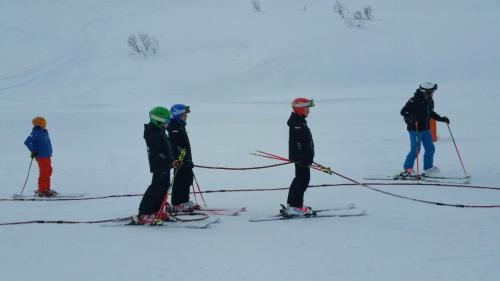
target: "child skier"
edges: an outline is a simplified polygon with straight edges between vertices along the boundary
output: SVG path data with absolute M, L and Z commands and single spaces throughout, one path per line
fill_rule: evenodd
M 52 164 L 51 166 L 52 148 L 48 132 L 46 128 L 47 123 L 45 118 L 39 116 L 32 119 L 33 128 L 31 134 L 27 138 L 24 143 L 31 152 L 30 158 L 35 158 L 39 167 L 38 190 L 34 193 L 41 197 L 52 197 L 58 193 L 54 190 L 50 190 L 50 178 L 52 174 Z
M 139 207 L 139 213 L 135 221 L 138 224 L 156 224 L 156 215 L 160 209 L 162 203 L 170 184 L 170 170 L 172 166 L 176 165 L 173 160 L 169 139 L 165 132 L 170 117 L 170 113 L 166 108 L 158 106 L 154 108 L 149 112 L 150 122 L 144 125 L 144 138 L 146 142 L 147 148 L 150 171 L 152 174 L 152 179 L 151 183 L 144 194 Z M 161 210 L 160 219 L 165 221 L 169 219 L 168 215 L 165 210 Z
M 307 125 L 306 119 L 309 114 L 309 108 L 314 106 L 313 100 L 305 98 L 295 98 L 292 103 L 292 112 L 287 124 L 289 127 L 289 160 L 295 162 L 295 177 L 292 182 L 289 190 L 287 202 L 288 204 L 287 208 L 282 210 L 283 216 L 310 216 L 314 213 L 311 208 L 303 205 L 303 200 L 304 194 L 309 184 L 310 178 L 310 166 L 313 162 L 314 154 L 314 144 L 311 132 Z
M 407 155 L 403 165 L 404 170 L 401 174 L 401 176 L 405 176 L 414 175 L 413 167 L 416 157 L 417 147 L 419 151 L 422 142 L 425 150 L 424 159 L 424 174 L 438 173 L 440 169 L 433 165 L 433 158 L 435 149 L 429 129 L 429 124 L 430 118 L 449 124 L 450 121 L 448 117 L 442 117 L 434 111 L 434 107 L 433 94 L 438 88 L 437 84 L 430 82 L 426 82 L 421 84 L 414 94 L 401 110 L 401 114 L 404 118 L 410 138 L 410 151 Z M 418 144 L 417 141 L 417 134 L 418 136 Z
M 186 122 L 188 115 L 190 112 L 190 107 L 183 104 L 176 104 L 171 107 L 170 111 L 172 117 L 167 128 L 172 146 L 172 150 L 174 159 L 177 159 L 182 149 L 186 149 L 186 154 L 182 165 L 177 169 L 172 189 L 172 194 L 171 203 L 176 211 L 191 212 L 194 210 L 200 209 L 200 206 L 189 200 L 190 187 L 193 183 L 193 169 L 194 165 L 193 164 L 190 143 L 188 135 L 186 131 Z

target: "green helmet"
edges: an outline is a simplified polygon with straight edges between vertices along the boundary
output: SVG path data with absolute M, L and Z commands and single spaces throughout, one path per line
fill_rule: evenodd
M 152 108 L 149 113 L 150 121 L 155 125 L 159 127 L 163 127 L 163 124 L 168 123 L 168 122 L 170 118 L 170 114 L 169 110 L 164 107 L 159 106 Z

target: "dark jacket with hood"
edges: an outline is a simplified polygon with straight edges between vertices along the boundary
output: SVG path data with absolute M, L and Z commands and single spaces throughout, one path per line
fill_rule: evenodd
M 429 125 L 430 117 L 438 121 L 444 121 L 443 117 L 434 112 L 434 102 L 431 96 L 426 99 L 423 91 L 417 89 L 412 98 L 411 97 L 402 109 L 400 113 L 404 118 L 404 120 L 407 125 L 407 131 L 416 131 L 416 127 L 415 122 L 418 122 L 418 131 L 424 131 L 429 129 Z
M 186 149 L 186 154 L 183 163 L 183 167 L 188 167 L 193 168 L 193 166 L 190 143 L 188 135 L 186 131 L 186 122 L 180 119 L 172 118 L 169 123 L 167 129 L 172 146 L 173 158 L 176 159 L 179 157 L 181 149 Z
M 167 172 L 171 169 L 172 161 L 173 161 L 171 149 L 170 142 L 164 128 L 159 127 L 150 122 L 144 126 L 144 138 L 147 145 L 148 157 L 150 168 L 150 172 L 154 173 L 159 172 Z
M 287 123 L 289 127 L 289 160 L 294 162 L 298 162 L 309 165 L 313 163 L 314 154 L 315 154 L 314 148 L 314 144 L 311 132 L 307 125 L 307 121 L 304 117 L 292 112 L 292 113 Z

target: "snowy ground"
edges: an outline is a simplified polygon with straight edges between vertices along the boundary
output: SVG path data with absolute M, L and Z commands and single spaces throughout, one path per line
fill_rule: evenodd
M 287 155 L 287 120 L 292 99 L 299 96 L 313 97 L 317 103 L 308 120 L 315 140 L 318 162 L 356 180 L 372 174 L 391 174 L 399 171 L 408 148 L 407 133 L 398 112 L 421 81 L 432 80 L 440 85 L 435 95 L 436 111 L 451 118 L 451 127 L 474 185 L 500 186 L 498 121 L 500 117 L 500 1 L 396 1 L 392 0 L 344 1 L 351 12 L 370 4 L 376 17 L 362 28 L 348 27 L 333 11 L 334 1 L 277 0 L 260 2 L 263 11 L 257 14 L 249 0 L 191 1 L 9 1 L 0 1 L 0 144 L 3 148 L 0 160 L 0 198 L 7 198 L 20 191 L 30 161 L 23 142 L 31 129 L 31 119 L 38 114 L 46 117 L 54 149 L 53 187 L 61 192 L 101 195 L 144 192 L 150 180 L 142 132 L 150 107 L 184 102 L 192 107 L 188 125 L 196 164 L 233 167 L 259 166 L 275 163 L 249 155 L 257 149 Z M 0 280 L 381 280 L 500 280 L 500 211 L 496 209 L 462 209 L 427 205 L 386 196 L 360 187 L 326 187 L 307 190 L 306 203 L 316 209 L 354 203 L 370 215 L 357 218 L 304 220 L 282 222 L 248 223 L 248 217 L 275 213 L 286 198 L 286 191 L 206 194 L 205 198 L 211 207 L 248 207 L 248 211 L 237 217 L 223 217 L 222 222 L 206 230 L 101 227 L 97 225 L 42 225 L 0 226 Z M 58 202 L 0 202 L 0 222 L 45 219 L 87 220 L 126 216 L 136 213 L 140 198 Z M 294 175 L 291 166 L 263 170 L 236 172 L 195 169 L 203 190 L 273 187 L 287 187 Z M 381 189 L 412 197 L 439 202 L 483 205 L 500 204 L 499 191 L 429 187 L 388 186 Z M 435 163 L 447 174 L 461 175 L 461 167 L 446 127 L 440 124 Z M 125 41 L 130 33 L 146 32 L 160 40 L 159 54 L 146 59 L 131 55 Z M 313 172 L 311 184 L 344 183 L 344 179 Z M 36 168 L 26 187 L 31 191 L 36 187 Z

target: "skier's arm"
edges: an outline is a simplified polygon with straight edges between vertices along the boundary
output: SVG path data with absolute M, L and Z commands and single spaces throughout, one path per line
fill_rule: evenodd
M 410 99 L 401 110 L 400 113 L 404 118 L 406 122 L 416 121 L 415 108 L 415 101 L 414 103 L 413 99 Z
M 182 132 L 176 129 L 172 130 L 169 130 L 169 137 L 172 145 L 173 151 L 172 150 L 173 158 L 173 159 L 177 159 L 179 157 L 181 149 L 183 149 L 183 137 Z
M 436 112 L 432 111 L 431 113 L 431 117 L 436 120 L 440 122 L 443 122 L 449 124 L 449 122 L 450 122 L 448 117 L 444 116 L 442 117 L 438 114 Z
M 154 156 L 157 157 L 161 157 L 159 158 L 165 159 L 168 157 L 170 157 L 168 149 L 169 148 L 165 148 L 165 145 L 162 138 L 160 134 L 156 133 L 153 133 L 153 135 L 148 136 L 147 140 L 147 144 L 149 149 L 149 153 Z
M 300 163 L 306 165 L 310 164 L 306 158 L 307 158 L 307 153 L 309 149 L 311 149 L 309 144 L 307 140 L 307 135 L 304 127 L 302 126 L 297 126 L 292 128 L 292 137 L 293 142 L 292 145 L 294 145 L 298 155 L 297 155 Z
M 38 136 L 34 130 L 27 138 L 24 143 L 29 150 L 33 153 L 36 153 L 35 149 L 37 141 L 38 141 Z

